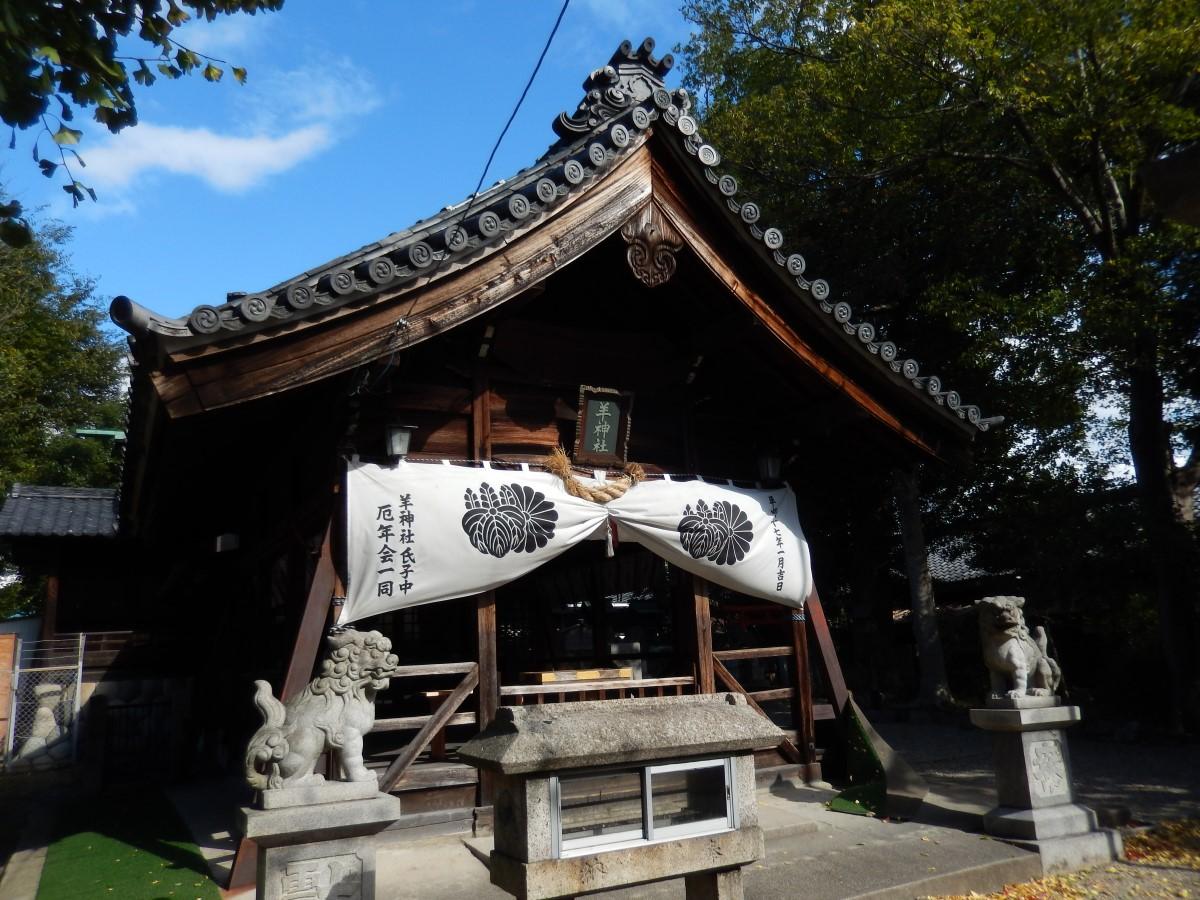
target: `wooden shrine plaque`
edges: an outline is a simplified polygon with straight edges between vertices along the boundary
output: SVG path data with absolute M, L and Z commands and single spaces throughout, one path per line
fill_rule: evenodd
M 584 385 L 580 388 L 573 462 L 578 465 L 611 466 L 623 467 L 627 460 L 633 393 L 614 389 Z

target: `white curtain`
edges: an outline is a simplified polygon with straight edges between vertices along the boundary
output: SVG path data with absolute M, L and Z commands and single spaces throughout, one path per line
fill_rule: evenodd
M 475 594 L 517 579 L 588 537 L 607 538 L 612 521 L 620 540 L 640 543 L 674 565 L 741 593 L 799 607 L 810 590 L 811 574 L 808 547 L 798 523 L 795 497 L 790 488 L 764 490 L 696 480 L 647 480 L 606 505 L 568 495 L 557 476 L 542 472 L 403 462 L 391 469 L 369 464 L 353 464 L 347 473 L 348 596 L 339 621 L 343 624 L 391 610 Z

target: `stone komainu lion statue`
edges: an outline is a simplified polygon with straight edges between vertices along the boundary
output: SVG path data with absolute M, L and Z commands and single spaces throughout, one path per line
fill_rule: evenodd
M 313 772 L 318 757 L 327 750 L 339 750 L 343 769 L 349 781 L 370 781 L 377 776 L 363 765 L 363 737 L 374 725 L 374 700 L 377 693 L 386 688 L 398 665 L 398 657 L 391 652 L 391 641 L 377 631 L 363 633 L 349 628 L 327 636 L 329 654 L 322 662 L 320 674 L 285 706 L 273 696 L 269 682 L 257 680 L 254 701 L 265 721 L 248 744 L 246 758 L 246 778 L 251 787 L 260 790 L 309 784 L 325 780 Z
M 1022 611 L 1023 597 L 994 596 L 976 600 L 984 661 L 990 675 L 992 697 L 1013 699 L 1029 696 L 1049 696 L 1055 693 L 1061 682 L 1061 668 L 1047 653 L 1048 640 L 1044 628 L 1038 626 L 1032 636 L 1026 625 Z

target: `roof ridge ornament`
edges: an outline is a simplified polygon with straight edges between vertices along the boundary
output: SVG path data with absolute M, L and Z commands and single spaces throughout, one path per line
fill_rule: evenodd
M 573 114 L 560 113 L 551 126 L 560 139 L 552 149 L 575 140 L 588 133 L 609 119 L 619 115 L 634 105 L 640 104 L 659 91 L 666 92 L 664 78 L 675 62 L 670 53 L 659 59 L 653 56 L 654 40 L 648 36 L 636 50 L 628 40 L 622 42 L 607 65 L 591 72 L 582 84 L 586 93 Z M 686 92 L 681 89 L 675 92 L 677 105 L 683 102 L 685 110 L 691 106 Z

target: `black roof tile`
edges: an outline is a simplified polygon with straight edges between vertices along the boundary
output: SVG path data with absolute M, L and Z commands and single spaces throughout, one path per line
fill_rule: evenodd
M 0 509 L 0 537 L 52 537 L 85 536 L 116 537 L 116 490 L 106 488 L 57 487 L 14 484 Z

